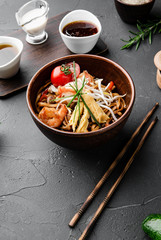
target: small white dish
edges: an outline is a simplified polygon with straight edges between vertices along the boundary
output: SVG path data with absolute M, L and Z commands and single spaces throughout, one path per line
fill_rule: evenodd
M 4 36 L 0 36 L 0 45 L 7 44 L 13 46 L 17 49 L 17 53 L 15 57 L 5 64 L 4 65 L 0 65 L 0 78 L 5 79 L 13 77 L 18 71 L 19 69 L 21 56 L 23 48 L 23 44 L 22 41 L 16 38 L 12 37 Z
M 92 50 L 95 45 L 97 42 L 100 35 L 102 29 L 101 24 L 97 17 L 95 15 L 88 11 L 84 10 L 74 10 L 67 14 L 61 21 L 59 27 L 59 32 L 64 43 L 71 52 L 76 53 L 86 53 Z M 90 36 L 80 37 L 74 37 L 68 36 L 63 33 L 63 28 L 68 24 L 76 21 L 85 21 L 93 23 L 93 24 L 97 27 L 98 31 L 96 34 Z

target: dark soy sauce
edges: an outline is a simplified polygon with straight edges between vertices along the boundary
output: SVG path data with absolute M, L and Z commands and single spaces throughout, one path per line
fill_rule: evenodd
M 63 29 L 63 33 L 68 36 L 75 37 L 84 37 L 93 35 L 97 33 L 98 31 L 97 27 L 92 23 L 84 21 L 74 21 L 76 22 L 72 22 L 66 25 Z
M 18 53 L 18 49 L 15 47 L 9 44 L 0 44 L 0 66 L 4 65 L 11 61 Z

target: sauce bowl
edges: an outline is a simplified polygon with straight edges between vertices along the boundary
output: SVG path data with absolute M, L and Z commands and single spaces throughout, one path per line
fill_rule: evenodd
M 23 44 L 22 41 L 16 38 L 12 37 L 4 36 L 0 36 L 0 43 L 1 45 L 6 44 L 14 46 L 17 50 L 17 55 L 11 60 L 7 63 L 3 65 L 0 65 L 0 78 L 5 79 L 13 77 L 18 71 L 19 69 L 21 56 L 23 48 Z
M 89 149 L 104 144 L 108 144 L 108 141 L 118 134 L 126 122 L 132 110 L 134 102 L 135 96 L 135 89 L 133 81 L 130 76 L 125 69 L 115 62 L 109 59 L 99 56 L 87 54 L 76 54 L 59 58 L 47 64 L 40 69 L 33 77 L 30 82 L 28 86 L 26 95 L 28 108 L 31 115 L 33 119 L 37 126 L 45 136 L 55 143 L 64 147 L 75 149 Z M 37 96 L 38 91 L 44 84 L 46 80 L 50 79 L 51 73 L 54 67 L 74 61 L 80 65 L 81 71 L 86 70 L 91 74 L 96 77 L 103 78 L 105 84 L 113 80 L 119 94 L 126 94 L 124 99 L 126 104 L 126 109 L 122 116 L 119 119 L 108 126 L 95 131 L 83 133 L 77 133 L 69 132 L 62 130 L 50 127 L 43 123 L 37 116 L 36 108 L 35 103 Z
M 95 45 L 97 42 L 100 35 L 102 29 L 101 24 L 97 17 L 95 15 L 88 11 L 84 10 L 74 10 L 66 15 L 61 21 L 59 27 L 59 32 L 64 43 L 71 52 L 76 53 L 86 53 L 92 50 Z M 95 34 L 90 36 L 80 37 L 75 37 L 67 36 L 67 35 L 63 33 L 63 28 L 68 24 L 76 21 L 85 21 L 93 23 L 97 28 L 98 30 L 99 31 Z

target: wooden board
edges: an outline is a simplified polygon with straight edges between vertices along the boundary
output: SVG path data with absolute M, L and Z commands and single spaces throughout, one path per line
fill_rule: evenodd
M 0 79 L 0 98 L 5 97 L 16 92 L 17 91 L 27 87 L 29 82 L 32 77 L 42 66 L 55 59 L 67 55 L 72 54 L 66 47 L 63 42 L 60 36 L 58 29 L 59 24 L 61 20 L 67 13 L 66 12 L 49 19 L 47 25 L 46 30 L 49 36 L 47 41 L 45 43 L 38 45 L 32 45 L 26 42 L 25 38 L 26 36 L 24 30 L 19 30 L 15 31 L 8 36 L 10 36 L 18 38 L 23 41 L 24 47 L 21 59 L 20 69 L 18 73 L 12 78 L 8 79 Z M 90 53 L 95 54 L 100 54 L 108 49 L 106 45 L 100 38 L 98 43 Z

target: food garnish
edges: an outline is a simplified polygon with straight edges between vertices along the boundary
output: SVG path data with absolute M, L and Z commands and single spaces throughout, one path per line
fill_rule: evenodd
M 65 75 L 67 75 L 71 74 L 70 67 L 64 64 L 63 63 L 60 67 L 60 69 L 63 73 L 64 72 Z
M 137 51 L 139 47 L 141 43 L 141 42 L 145 40 L 145 38 L 148 38 L 149 42 L 149 44 L 152 44 L 152 36 L 157 33 L 161 33 L 161 19 L 156 19 L 152 20 L 148 20 L 147 23 L 142 23 L 139 21 L 138 20 L 137 26 L 138 32 L 129 31 L 133 36 L 131 37 L 130 35 L 129 40 L 125 40 L 121 39 L 123 42 L 127 42 L 126 43 L 125 45 L 121 47 L 121 50 L 127 49 L 133 46 L 134 45 L 136 45 L 136 49 Z

